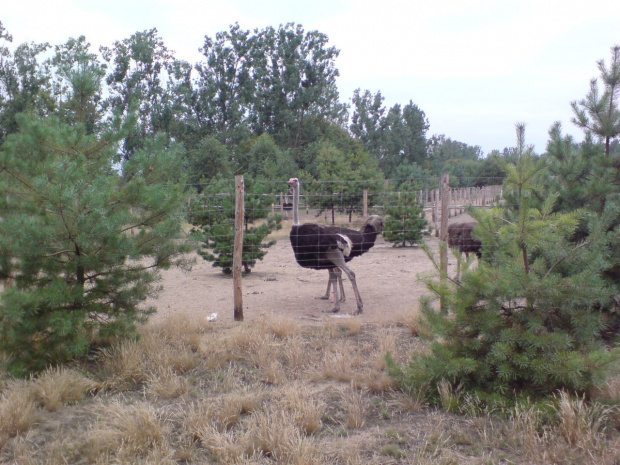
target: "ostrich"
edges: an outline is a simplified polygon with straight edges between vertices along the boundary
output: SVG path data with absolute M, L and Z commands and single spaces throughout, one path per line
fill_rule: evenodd
M 343 234 L 349 236 L 356 236 L 361 233 L 363 237 L 362 242 L 355 242 L 350 254 L 344 258 L 347 263 L 354 258 L 363 254 L 374 246 L 377 236 L 383 231 L 384 227 L 383 218 L 377 215 L 371 215 L 365 222 L 359 230 L 354 230 L 338 227 L 322 226 L 327 230 L 331 231 L 337 234 Z M 333 281 L 338 283 L 340 294 L 340 302 L 345 302 L 345 293 L 342 281 L 342 273 L 341 268 L 329 268 L 330 278 L 332 273 L 336 273 L 336 279 L 329 279 L 325 295 L 319 298 L 327 301 L 330 297 L 330 289 Z
M 334 306 L 329 312 L 337 313 L 340 309 L 339 286 L 342 291 L 341 271 L 345 273 L 351 282 L 357 303 L 356 315 L 363 312 L 363 304 L 357 286 L 354 272 L 347 266 L 346 262 L 368 251 L 374 244 L 376 238 L 383 228 L 383 220 L 380 216 L 374 215 L 370 217 L 359 231 L 343 228 L 308 223 L 299 225 L 299 190 L 300 184 L 298 178 L 293 178 L 288 181 L 293 190 L 293 224 L 290 235 L 291 244 L 298 264 L 302 267 L 316 269 L 328 269 L 329 277 L 327 296 L 332 285 Z
M 448 246 L 456 248 L 468 258 L 470 253 L 475 253 L 479 260 L 482 256 L 481 251 L 482 245 L 480 241 L 472 237 L 472 233 L 476 223 L 472 222 L 461 222 L 448 225 Z M 459 280 L 460 276 L 460 262 L 458 262 L 456 279 Z

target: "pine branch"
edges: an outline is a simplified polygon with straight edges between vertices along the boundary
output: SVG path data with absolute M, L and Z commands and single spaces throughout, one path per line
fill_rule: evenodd
M 544 276 L 542 280 L 546 280 L 556 267 L 560 265 L 570 254 L 566 254 L 555 262 L 547 272 Z M 576 251 L 585 246 L 589 244 L 589 241 L 586 240 L 581 243 L 575 247 L 570 250 L 571 253 Z

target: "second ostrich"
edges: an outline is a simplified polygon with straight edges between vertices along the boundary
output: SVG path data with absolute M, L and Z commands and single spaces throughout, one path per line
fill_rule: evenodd
M 291 230 L 290 239 L 297 263 L 302 267 L 320 270 L 325 269 L 329 270 L 328 295 L 330 287 L 333 287 L 333 299 L 334 305 L 330 312 L 337 313 L 340 309 L 339 289 L 343 294 L 341 278 L 341 272 L 345 273 L 351 282 L 357 303 L 356 315 L 363 312 L 363 304 L 358 290 L 354 272 L 345 264 L 356 256 L 362 255 L 374 245 L 377 236 L 383 229 L 383 219 L 376 215 L 370 216 L 360 230 L 355 230 L 311 223 L 300 225 L 298 212 L 300 181 L 296 178 L 291 178 L 289 184 L 293 190 L 293 225 Z
M 482 245 L 480 241 L 472 237 L 472 233 L 476 224 L 473 222 L 461 222 L 448 225 L 448 247 L 455 248 L 461 253 L 465 253 L 466 257 L 469 257 L 469 253 L 475 253 L 479 260 L 482 255 L 481 251 Z M 457 271 L 456 280 L 460 280 L 460 260 L 457 264 Z

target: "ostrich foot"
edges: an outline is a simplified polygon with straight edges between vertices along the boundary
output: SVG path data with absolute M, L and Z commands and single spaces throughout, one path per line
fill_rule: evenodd
M 357 311 L 352 314 L 355 315 L 359 315 L 363 313 L 363 309 L 361 306 Z
M 324 310 L 323 313 L 338 313 L 340 309 L 341 308 L 333 308 L 330 310 Z
M 330 298 L 330 296 L 328 295 L 324 295 L 322 296 L 316 297 L 316 299 L 323 300 L 329 300 Z

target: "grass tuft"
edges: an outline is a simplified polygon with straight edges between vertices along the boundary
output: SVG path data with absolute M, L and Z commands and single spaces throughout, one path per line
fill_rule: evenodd
M 62 367 L 53 367 L 46 370 L 39 375 L 33 380 L 32 387 L 34 396 L 38 403 L 46 409 L 51 412 L 58 410 L 64 404 L 69 404 L 76 403 L 84 399 L 85 395 L 101 387 L 101 383 L 90 379 L 78 372 L 74 370 Z
M 0 448 L 1 450 L 10 438 L 28 430 L 37 419 L 39 415 L 31 389 L 24 383 L 19 382 L 14 384 L 0 394 Z
M 168 427 L 160 421 L 154 407 L 146 402 L 140 402 L 128 404 L 120 400 L 114 400 L 109 403 L 101 403 L 99 409 L 101 418 L 89 429 L 86 450 L 87 456 L 92 460 L 99 459 L 103 456 L 114 455 L 121 459 L 136 457 L 146 457 L 152 452 L 165 449 L 166 440 L 170 432 Z

